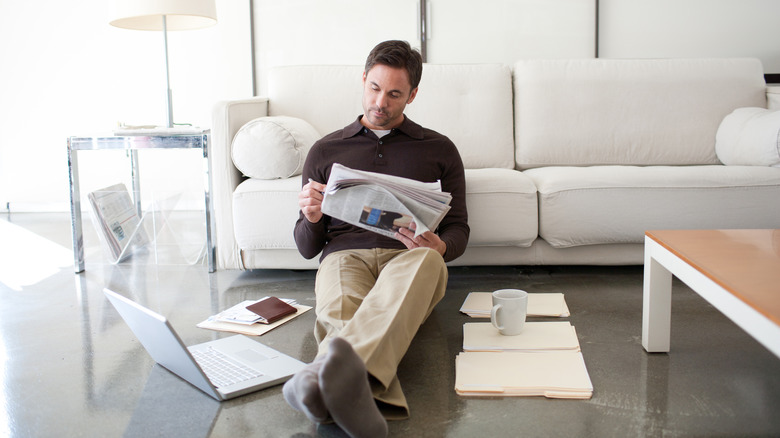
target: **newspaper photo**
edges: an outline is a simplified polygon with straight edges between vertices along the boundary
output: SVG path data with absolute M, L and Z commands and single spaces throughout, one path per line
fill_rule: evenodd
M 371 172 L 354 170 L 337 163 L 333 165 L 325 190 L 322 205 L 323 213 L 351 224 L 394 238 L 396 232 L 401 228 L 411 228 L 412 221 L 416 225 L 415 237 L 427 231 L 435 231 L 441 221 L 450 209 L 451 194 L 442 191 L 440 182 L 426 183 L 410 179 Z

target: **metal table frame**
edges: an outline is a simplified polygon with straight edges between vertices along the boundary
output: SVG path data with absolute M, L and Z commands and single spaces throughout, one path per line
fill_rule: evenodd
M 192 134 L 163 134 L 120 136 L 68 137 L 68 161 L 71 209 L 71 219 L 75 272 L 81 272 L 85 270 L 81 203 L 79 179 L 78 152 L 88 150 L 127 150 L 130 157 L 133 199 L 140 218 L 142 214 L 138 156 L 138 150 L 161 149 L 200 149 L 203 155 L 205 175 L 204 192 L 206 231 L 206 250 L 208 261 L 209 272 L 216 272 L 215 235 L 211 197 L 212 188 L 211 175 L 211 161 L 208 151 L 210 136 L 209 129 Z

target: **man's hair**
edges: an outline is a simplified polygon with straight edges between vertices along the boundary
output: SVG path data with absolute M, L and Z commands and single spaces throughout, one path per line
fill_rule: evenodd
M 367 57 L 365 65 L 364 72 L 367 74 L 372 67 L 378 64 L 384 65 L 395 68 L 402 68 L 407 71 L 412 90 L 418 87 L 422 74 L 423 63 L 421 54 L 410 46 L 407 41 L 391 40 L 377 44 Z

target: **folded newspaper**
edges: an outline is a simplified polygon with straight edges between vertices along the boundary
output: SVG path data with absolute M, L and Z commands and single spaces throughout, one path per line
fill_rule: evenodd
M 92 210 L 93 219 L 99 231 L 98 236 L 110 251 L 111 261 L 115 263 L 122 261 L 130 255 L 132 250 L 143 246 L 149 241 L 143 226 L 142 219 L 138 215 L 125 185 L 120 183 L 89 193 L 88 197 Z
M 440 181 L 427 183 L 405 178 L 377 173 L 351 169 L 335 162 L 332 168 L 323 197 L 322 209 L 323 213 L 346 222 L 393 238 L 399 228 L 410 228 L 411 221 L 415 223 L 417 236 L 429 230 L 435 231 L 441 221 L 450 209 L 451 195 L 442 191 Z

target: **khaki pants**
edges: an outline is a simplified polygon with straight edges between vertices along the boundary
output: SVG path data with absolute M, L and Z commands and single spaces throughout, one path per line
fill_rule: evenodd
M 376 249 L 339 251 L 328 255 L 320 264 L 315 283 L 317 321 L 315 327 L 315 337 L 319 344 L 318 356 L 326 353 L 330 339 L 337 336 L 346 339 L 365 363 L 372 380 L 373 395 L 387 418 L 408 418 L 408 406 L 396 374 L 396 370 L 418 329 L 444 295 L 447 282 L 447 268 L 440 254 L 428 248 L 418 248 L 413 250 Z

